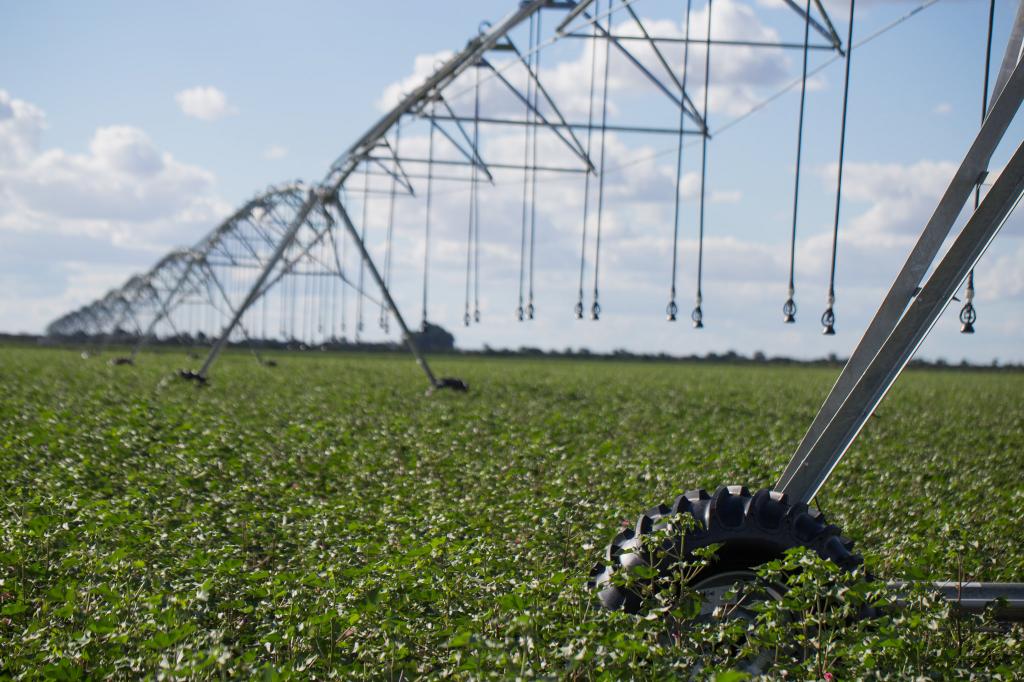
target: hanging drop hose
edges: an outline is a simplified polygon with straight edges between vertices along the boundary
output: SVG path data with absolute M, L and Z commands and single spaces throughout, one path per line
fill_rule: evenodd
M 389 211 L 386 235 L 384 273 L 385 285 L 390 288 L 391 280 L 393 237 L 398 187 L 398 175 L 400 171 L 398 159 L 400 150 L 401 130 L 400 121 L 395 126 L 395 142 L 393 150 L 395 161 L 389 199 Z M 385 303 L 382 299 L 379 310 L 379 326 L 386 334 L 389 330 L 389 313 Z
M 528 78 L 527 82 L 526 103 L 526 122 L 524 138 L 524 153 L 523 202 L 522 209 L 519 280 L 518 302 L 516 313 L 517 320 L 521 322 L 525 319 L 524 302 L 524 288 L 526 249 L 528 210 L 528 198 L 530 175 L 530 168 L 531 132 L 536 124 L 531 107 L 533 78 Z M 529 72 L 534 57 L 535 27 L 535 15 L 531 14 L 529 20 L 529 36 L 528 43 L 530 52 L 527 58 L 526 68 Z
M 421 330 L 425 331 L 428 324 L 428 292 L 431 225 L 431 213 L 433 189 L 434 166 L 435 130 L 433 122 L 436 111 L 436 99 L 431 102 L 431 111 L 430 115 L 432 123 L 430 127 L 428 147 L 425 234 L 423 272 L 422 297 Z
M 466 327 L 470 326 L 472 320 L 470 310 L 470 301 L 472 266 L 475 210 L 476 196 L 477 168 L 475 160 L 471 169 L 471 174 L 469 200 L 469 212 L 467 242 L 466 257 L 465 288 L 465 301 L 463 322 Z
M 598 183 L 598 201 L 595 246 L 593 300 L 590 313 L 591 319 L 595 321 L 600 320 L 601 308 L 599 301 L 599 270 L 604 201 L 606 141 L 607 135 L 607 110 L 609 83 L 611 39 L 605 36 L 605 53 L 604 76 L 602 99 L 601 133 L 600 142 L 600 167 Z M 611 0 L 609 0 L 608 33 L 611 32 Z
M 840 216 L 842 178 L 843 174 L 849 90 L 851 61 L 852 60 L 855 0 L 850 0 L 850 15 L 848 31 L 842 110 L 836 198 L 834 220 L 829 285 L 827 303 L 827 307 L 821 318 L 824 335 L 834 335 L 835 316 L 834 312 L 838 233 Z
M 287 343 L 287 328 L 286 324 L 287 316 L 287 279 L 285 278 L 280 284 L 279 290 L 280 308 L 280 317 L 279 322 L 281 341 Z
M 977 316 L 973 301 L 975 296 L 974 275 L 974 267 L 969 271 L 965 295 L 965 302 L 959 314 L 961 325 L 961 333 L 968 334 L 974 334 L 974 326 Z M 995 0 L 990 0 L 984 74 L 982 96 L 981 122 L 984 123 L 988 108 L 988 96 L 991 60 L 991 50 L 993 31 L 995 7 Z M 981 180 L 980 177 L 975 189 L 974 202 L 974 210 L 978 209 L 980 202 Z
M 316 286 L 317 292 L 316 298 L 317 316 L 317 332 L 321 346 L 324 341 L 324 312 L 325 288 L 323 267 L 324 259 L 324 240 L 321 238 L 318 245 L 318 254 L 319 268 L 317 272 Z
M 369 185 L 370 180 L 369 167 L 369 163 L 364 160 L 364 172 L 362 214 L 361 234 L 360 239 L 365 246 L 368 220 L 368 209 L 370 192 Z M 356 336 L 357 342 L 364 329 L 363 312 L 363 298 L 365 274 L 365 259 L 360 258 L 360 270 L 358 282 L 359 286 L 359 296 L 357 296 L 357 313 Z
M 289 345 L 294 345 L 293 342 L 297 339 L 295 334 L 296 326 L 297 305 L 296 300 L 298 292 L 298 286 L 295 274 L 294 269 L 290 269 L 290 278 L 291 282 L 289 304 L 290 317 L 288 334 L 289 338 Z
M 592 171 L 588 169 L 585 175 L 583 202 L 583 214 L 579 272 L 578 299 L 574 309 L 576 319 L 582 319 L 584 310 L 584 296 L 583 291 L 585 271 L 585 262 L 590 185 Z M 596 78 L 597 38 L 598 34 L 596 22 L 592 30 L 591 45 L 591 64 L 588 109 L 586 148 L 586 156 L 590 159 L 592 148 L 594 101 Z M 600 0 L 597 0 L 595 13 L 600 16 Z
M 479 63 L 475 71 L 473 137 L 473 152 L 476 158 L 471 165 L 468 232 L 467 241 L 464 325 L 468 327 L 473 320 L 470 310 L 470 294 L 473 283 L 474 267 L 478 279 L 479 268 L 478 263 L 479 252 L 478 247 L 478 221 L 479 217 L 478 202 L 478 186 L 479 172 L 478 165 L 480 161 L 479 144 L 479 85 L 480 81 L 479 72 Z M 474 291 L 476 291 L 475 316 L 479 322 L 478 280 Z
M 342 302 L 341 315 L 341 324 L 340 326 L 342 339 L 347 343 L 347 313 L 348 285 L 341 287 Z M 343 235 L 341 241 L 341 266 L 339 269 L 343 276 L 348 264 L 347 262 L 348 238 Z M 341 200 L 347 203 L 347 197 L 343 195 Z
M 676 300 L 676 293 L 678 254 L 678 240 L 680 224 L 681 200 L 681 192 L 680 188 L 682 177 L 684 137 L 685 109 L 684 101 L 680 101 L 679 129 L 676 164 L 675 189 L 674 224 L 670 296 L 670 300 L 666 309 L 667 320 L 673 322 L 677 319 L 678 307 Z M 689 32 L 692 0 L 687 0 L 685 19 L 684 52 L 682 68 L 682 92 L 686 90 L 688 68 Z
M 538 151 L 538 131 L 535 127 L 533 134 L 532 152 L 531 187 L 531 199 L 529 273 L 527 316 L 528 320 L 533 320 L 535 312 L 534 298 L 535 247 L 536 225 L 536 207 Z M 530 48 L 535 51 L 532 81 L 534 81 L 533 106 L 535 122 L 539 116 L 539 102 L 541 55 L 540 44 L 542 15 L 538 11 L 536 20 L 535 45 Z
M 803 47 L 803 59 L 800 101 L 798 123 L 798 134 L 796 155 L 790 251 L 788 290 L 788 297 L 783 306 L 784 323 L 794 323 L 797 307 L 794 299 L 795 291 L 795 252 L 797 232 L 799 195 L 806 95 L 806 88 L 808 68 L 809 35 L 811 0 L 807 0 L 805 14 L 806 15 Z
M 708 123 L 709 116 L 708 109 L 710 74 L 710 61 L 712 18 L 712 0 L 708 0 L 707 11 L 706 45 L 703 107 L 704 129 L 702 137 L 702 155 L 700 197 L 698 253 L 697 286 L 695 301 L 695 306 L 691 314 L 691 318 L 694 328 L 703 329 L 702 292 L 702 278 L 704 235 L 706 194 L 707 159 Z
M 477 168 L 474 164 L 473 171 L 474 175 L 471 190 L 473 194 L 473 201 L 474 213 L 473 217 L 474 269 L 474 307 L 473 318 L 476 323 L 481 322 L 481 315 L 479 298 L 480 264 L 480 239 L 479 188 L 479 176 Z M 474 110 L 474 121 L 473 142 L 478 164 L 481 160 L 480 147 L 480 128 L 479 124 L 480 112 L 480 63 L 477 63 L 475 71 Z

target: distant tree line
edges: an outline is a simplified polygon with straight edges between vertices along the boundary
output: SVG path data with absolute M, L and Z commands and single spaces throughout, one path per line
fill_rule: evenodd
M 516 349 L 491 347 L 485 344 L 481 350 L 457 349 L 453 335 L 441 326 L 428 323 L 424 329 L 412 334 L 417 345 L 425 353 L 491 357 L 553 358 L 645 362 L 670 362 L 766 365 L 790 365 L 840 367 L 847 361 L 833 354 L 821 358 L 804 360 L 781 356 L 769 356 L 759 350 L 748 356 L 730 350 L 723 353 L 676 355 L 663 352 L 655 353 L 638 353 L 623 349 L 616 349 L 609 353 L 594 352 L 584 347 L 559 350 L 545 350 L 537 347 L 523 346 Z M 230 342 L 230 347 L 253 348 L 268 350 L 375 352 L 405 352 L 404 344 L 391 342 L 371 342 L 337 339 L 315 344 L 308 344 L 299 340 L 251 339 Z M 108 337 L 95 337 L 80 333 L 72 336 L 57 338 L 27 334 L 0 333 L 0 342 L 11 342 L 28 344 L 81 346 L 103 343 L 118 345 L 134 345 L 138 340 L 138 335 L 125 331 L 118 331 Z M 1024 370 L 1024 364 L 1001 363 L 997 360 L 983 364 L 970 363 L 966 358 L 958 363 L 952 363 L 940 358 L 933 361 L 921 359 L 911 360 L 910 367 L 940 369 L 979 369 Z M 190 347 L 198 351 L 210 346 L 214 340 L 200 331 L 194 337 L 187 334 L 181 336 L 150 339 L 149 345 L 161 347 Z

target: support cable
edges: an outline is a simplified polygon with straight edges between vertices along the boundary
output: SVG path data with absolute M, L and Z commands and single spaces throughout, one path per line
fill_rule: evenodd
M 465 297 L 463 323 L 466 327 L 470 326 L 472 319 L 470 307 L 470 301 L 472 284 L 473 260 L 474 222 L 476 213 L 477 167 L 474 163 L 471 169 L 471 176 L 469 192 L 469 212 L 467 232 L 465 286 Z
M 797 306 L 794 300 L 795 290 L 795 253 L 797 233 L 799 196 L 805 109 L 808 62 L 811 0 L 807 0 L 806 7 L 807 22 L 805 20 L 803 60 L 798 125 L 798 134 L 795 167 L 793 204 L 788 288 L 788 297 L 783 306 L 784 323 L 794 323 Z
M 838 233 L 840 216 L 841 196 L 846 134 L 851 61 L 852 61 L 855 0 L 850 0 L 849 24 L 848 31 L 842 112 L 841 122 L 837 185 L 834 220 L 830 272 L 827 307 L 821 318 L 824 335 L 834 335 L 835 314 L 833 309 L 835 300 L 835 281 L 837 254 Z
M 474 163 L 471 167 L 470 176 L 469 209 L 467 244 L 464 321 L 464 325 L 469 327 L 474 318 L 479 322 L 480 317 L 479 304 L 479 241 L 478 232 L 479 212 L 478 207 L 479 163 Z M 472 142 L 473 152 L 479 162 L 480 157 L 479 144 L 479 123 L 480 101 L 479 85 L 480 81 L 479 72 L 480 67 L 478 63 L 474 69 L 475 75 L 473 130 Z M 475 293 L 475 309 L 472 315 L 470 305 L 471 288 Z M 475 285 L 473 279 L 474 271 L 476 275 Z
M 395 130 L 395 140 L 393 151 L 396 162 L 396 172 L 392 177 L 392 182 L 390 190 L 388 220 L 386 234 L 384 270 L 384 276 L 385 284 L 390 288 L 391 281 L 393 238 L 396 208 L 396 202 L 399 184 L 397 171 L 400 167 L 397 161 L 399 157 L 401 134 L 400 136 L 401 126 L 396 123 Z M 386 305 L 382 299 L 379 310 L 379 326 L 386 334 L 389 330 L 389 315 Z
M 348 322 L 348 287 L 344 285 L 341 289 L 342 300 L 340 328 L 342 338 L 347 344 Z M 344 277 L 348 266 L 348 240 L 342 235 L 340 236 L 341 248 L 340 277 Z M 347 203 L 347 198 L 343 193 L 342 201 Z
M 366 245 L 366 225 L 370 218 L 370 164 L 366 163 L 363 166 L 363 220 L 360 226 L 360 232 L 359 239 Z M 359 336 L 363 331 L 363 298 L 361 295 L 356 301 L 356 341 L 359 341 Z M 360 257 L 359 262 L 359 291 L 364 291 L 363 284 L 365 280 L 366 272 L 366 261 Z
M 325 289 L 324 272 L 322 269 L 317 272 L 317 298 L 316 302 L 317 310 L 317 335 L 321 346 L 326 338 L 324 334 L 325 304 Z M 325 242 L 321 239 L 318 244 L 319 258 L 320 263 L 324 263 Z
M 479 290 L 480 284 L 480 223 L 479 176 L 473 178 L 472 189 L 474 196 L 474 306 L 473 318 L 476 323 L 480 323 L 481 317 Z M 480 155 L 480 67 L 479 63 L 475 70 L 474 117 L 473 138 L 474 149 L 479 159 Z
M 529 272 L 527 318 L 532 321 L 535 315 L 534 296 L 535 251 L 536 231 L 536 210 L 538 147 L 538 137 L 539 129 L 535 127 L 533 131 L 531 182 L 531 199 Z M 534 83 L 533 109 L 535 116 L 539 116 L 539 102 L 541 58 L 541 51 L 537 49 L 535 55 L 532 71 Z M 540 42 L 542 14 L 537 12 L 535 41 L 538 46 Z
M 530 184 L 530 167 L 531 135 L 535 128 L 535 119 L 532 106 L 532 97 L 533 79 L 527 79 L 526 103 L 526 120 L 532 123 L 526 127 L 524 137 L 524 153 L 523 198 L 521 224 L 520 257 L 518 292 L 518 304 L 516 310 L 516 319 L 521 322 L 525 319 L 524 300 L 524 286 L 527 249 L 527 227 L 529 214 L 528 195 Z M 533 49 L 535 41 L 536 19 L 532 13 L 529 20 L 529 35 L 528 44 L 530 52 L 526 66 L 530 73 L 534 53 Z
M 427 168 L 426 210 L 422 295 L 421 330 L 425 331 L 428 324 L 428 298 L 431 220 L 431 215 L 433 187 L 435 136 L 435 126 L 431 125 L 429 134 Z M 431 104 L 431 118 L 436 114 L 436 99 Z
M 700 190 L 699 228 L 698 251 L 697 286 L 695 301 L 695 306 L 691 314 L 691 318 L 694 328 L 703 329 L 702 292 L 703 258 L 706 196 L 707 154 L 708 131 L 705 126 L 705 133 L 702 137 L 702 158 Z M 710 74 L 711 33 L 712 27 L 712 0 L 708 0 L 707 10 L 708 14 L 706 32 L 705 72 L 703 100 L 703 117 L 706 125 L 708 120 L 708 110 Z
M 965 293 L 965 302 L 959 314 L 961 325 L 961 333 L 968 334 L 974 334 L 974 326 L 977 316 L 973 301 L 975 297 L 974 268 L 972 268 L 968 275 Z M 993 34 L 995 7 L 995 0 L 990 0 L 988 26 L 982 96 L 981 122 L 983 123 L 987 114 L 989 85 L 991 61 L 991 50 Z M 980 202 L 981 187 L 984 176 L 981 176 L 975 188 L 974 199 L 974 211 L 978 209 Z
M 583 291 L 585 272 L 589 200 L 591 172 L 587 171 L 585 175 L 583 206 L 582 235 L 581 239 L 578 294 L 578 298 L 574 310 L 576 319 L 582 319 L 584 310 L 584 295 Z M 591 44 L 591 61 L 586 144 L 586 154 L 590 159 L 592 148 L 594 105 L 594 98 L 596 86 L 597 40 L 598 33 L 596 26 L 592 29 Z M 600 0 L 597 1 L 595 12 L 600 15 Z
M 666 311 L 667 320 L 673 322 L 677 320 L 678 306 L 676 300 L 676 292 L 678 257 L 678 242 L 681 212 L 681 189 L 683 161 L 685 109 L 680 105 L 679 122 L 679 129 L 676 164 L 675 189 L 674 223 L 670 299 Z M 685 91 L 687 83 L 690 28 L 690 22 L 692 6 L 692 0 L 687 0 L 685 19 L 685 37 L 681 84 L 683 90 Z
M 610 69 L 611 39 L 605 36 L 605 51 L 604 78 L 602 94 L 602 108 L 600 132 L 600 166 L 598 184 L 598 200 L 595 245 L 593 297 L 590 313 L 591 319 L 595 321 L 600 320 L 601 308 L 599 301 L 599 277 L 600 251 L 603 220 L 605 175 L 604 171 L 606 158 L 607 118 L 609 81 Z M 611 19 L 609 15 L 608 25 L 611 29 Z M 609 0 L 609 9 L 611 9 L 611 3 L 615 0 Z M 596 28 L 601 29 L 600 24 L 595 24 Z

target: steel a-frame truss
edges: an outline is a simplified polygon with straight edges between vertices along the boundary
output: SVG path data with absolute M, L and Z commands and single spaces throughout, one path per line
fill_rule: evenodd
M 428 218 L 431 179 L 493 183 L 496 171 L 600 174 L 589 148 L 589 136 L 596 130 L 637 134 L 710 136 L 705 113 L 691 98 L 685 82 L 664 52 L 670 46 L 690 41 L 718 45 L 754 45 L 750 42 L 655 35 L 631 5 L 638 0 L 559 1 L 528 0 L 494 26 L 489 25 L 388 112 L 334 162 L 323 180 L 315 186 L 286 185 L 269 189 L 246 204 L 192 248 L 170 254 L 147 273 L 98 301 L 55 321 L 49 329 L 54 336 L 84 336 L 135 340 L 129 363 L 161 329 L 182 340 L 197 341 L 176 327 L 174 316 L 181 310 L 201 303 L 228 321 L 214 335 L 212 346 L 200 368 L 189 375 L 204 382 L 226 344 L 248 339 L 253 307 L 276 286 L 316 269 L 337 277 L 358 296 L 368 298 L 360 276 L 358 284 L 347 276 L 337 254 L 338 242 L 350 239 L 379 290 L 383 324 L 391 317 L 399 323 L 404 340 L 424 370 L 432 388 L 445 384 L 431 372 L 389 290 L 390 261 L 380 269 L 365 246 L 365 224 L 357 231 L 345 203 L 346 192 L 359 193 L 359 188 L 346 187 L 352 178 L 361 178 L 365 204 L 369 176 L 381 175 L 393 180 L 392 197 L 398 191 L 415 197 L 414 181 L 427 178 Z M 545 85 L 539 67 L 539 52 L 558 40 L 581 38 L 603 42 L 632 68 L 639 82 L 646 83 L 680 112 L 678 128 L 571 121 Z M 479 133 L 481 127 L 547 131 L 567 153 L 570 163 L 542 164 L 535 158 L 513 163 L 484 158 Z M 485 74 L 505 95 L 522 106 L 522 116 L 483 116 L 478 107 L 469 114 L 452 104 L 472 71 Z M 420 157 L 398 151 L 401 126 L 416 121 L 428 122 L 432 142 L 435 135 L 456 154 L 454 158 Z M 827 39 L 813 49 L 844 50 L 821 3 L 814 0 L 803 8 L 789 1 L 797 16 Z M 541 13 L 560 13 L 560 21 L 546 40 L 541 38 Z M 524 50 L 513 40 L 513 30 L 530 25 L 531 44 Z M 436 165 L 458 174 L 442 178 L 434 173 Z M 764 43 L 764 47 L 800 48 L 796 44 Z M 611 20 L 615 12 L 627 19 L 616 28 Z M 325 243 L 334 257 L 324 256 Z
M 399 102 L 334 162 L 323 181 L 305 193 L 303 200 L 294 205 L 290 221 L 283 227 L 275 248 L 261 260 L 262 270 L 251 284 L 247 293 L 230 311 L 229 319 L 194 377 L 204 382 L 226 344 L 239 328 L 246 313 L 277 280 L 324 239 L 333 225 L 341 225 L 356 247 L 365 265 L 381 292 L 384 306 L 400 326 L 402 337 L 434 388 L 456 383 L 438 379 L 429 367 L 389 290 L 387 281 L 374 261 L 346 209 L 343 196 L 346 185 L 360 167 L 372 166 L 393 179 L 407 194 L 414 194 L 412 178 L 417 176 L 416 168 L 437 163 L 472 169 L 472 175 L 462 179 L 475 184 L 478 174 L 487 181 L 493 181 L 493 169 L 522 169 L 526 165 L 488 162 L 483 158 L 478 137 L 467 130 L 467 124 L 542 128 L 552 133 L 576 159 L 578 166 L 540 167 L 533 160 L 532 170 L 597 174 L 598 170 L 577 133 L 595 128 L 595 123 L 570 123 L 542 81 L 539 71 L 529 57 L 543 46 L 539 43 L 526 54 L 511 39 L 512 30 L 536 18 L 539 37 L 539 15 L 547 10 L 565 13 L 550 41 L 571 37 L 603 40 L 636 69 L 636 73 L 671 101 L 694 128 L 688 130 L 604 124 L 604 129 L 624 132 L 710 135 L 704 114 L 694 103 L 682 81 L 663 53 L 663 46 L 680 39 L 653 35 L 628 1 L 621 3 L 640 35 L 615 35 L 611 20 L 611 2 L 603 13 L 591 12 L 593 1 L 528 0 L 498 23 L 487 28 L 467 43 L 466 47 L 437 67 L 434 73 Z M 526 108 L 523 119 L 460 114 L 450 104 L 448 92 L 460 77 L 472 69 L 486 69 L 500 85 Z M 400 155 L 393 140 L 405 118 L 426 119 L 434 130 L 459 152 L 460 159 L 439 161 Z M 843 54 L 843 47 L 821 2 L 814 0 L 813 17 L 791 1 L 787 4 L 827 39 L 828 45 L 820 46 Z M 489 56 L 512 57 L 511 63 L 526 69 L 526 93 L 505 74 L 510 65 L 497 66 Z M 630 45 L 640 41 L 655 55 L 659 73 L 647 66 Z M 709 36 L 701 42 L 712 44 L 741 44 L 737 41 L 715 41 Z M 318 227 L 310 224 L 316 217 L 325 222 Z M 772 47 L 792 47 L 796 45 L 766 44 Z
M 1024 67 L 1021 60 L 1024 46 L 1024 2 L 1020 2 L 986 118 L 939 203 L 859 343 L 774 488 L 798 502 L 808 502 L 816 495 L 895 381 L 1020 200 L 1024 189 L 1024 144 L 1019 145 L 986 196 L 922 287 L 922 282 L 975 188 L 985 179 L 992 156 L 1024 101 Z

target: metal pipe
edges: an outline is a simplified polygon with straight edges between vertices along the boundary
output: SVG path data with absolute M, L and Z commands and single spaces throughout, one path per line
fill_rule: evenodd
M 714 39 L 709 42 L 714 46 L 729 46 L 803 50 L 805 46 L 801 43 Z M 618 41 L 648 41 L 656 43 L 683 44 L 708 44 L 708 39 L 652 36 L 648 37 L 616 34 L 610 36 Z M 580 39 L 593 39 L 592 35 L 576 33 L 563 34 L 563 38 Z M 807 49 L 832 51 L 836 48 L 832 45 L 810 44 Z
M 896 326 L 956 220 L 1024 99 L 1024 68 L 1018 63 L 1000 95 L 992 104 L 989 114 L 917 242 L 860 341 L 774 488 L 785 492 L 798 469 L 811 470 L 826 466 L 833 453 L 826 454 L 817 462 L 808 462 L 810 451 L 856 386 L 881 347 Z
M 629 133 L 679 135 L 679 128 L 614 125 L 610 124 L 604 128 L 610 132 L 625 132 Z M 497 118 L 480 117 L 475 121 L 481 124 L 509 125 L 520 126 L 535 126 L 543 125 L 527 120 L 501 119 Z M 600 130 L 601 126 L 595 124 L 579 123 L 566 123 L 562 124 L 549 122 L 548 127 L 559 128 L 569 128 L 587 130 Z M 459 120 L 465 122 L 474 122 L 473 118 L 464 116 L 455 118 L 447 116 L 435 116 L 434 120 Z M 702 131 L 688 130 L 683 134 L 690 135 L 702 135 Z
M 971 614 L 980 615 L 990 608 L 995 619 L 1001 621 L 1024 621 L 1024 583 L 936 581 L 927 585 L 954 606 L 955 611 L 961 614 Z M 906 606 L 908 593 L 920 583 L 905 581 L 889 581 L 886 586 L 896 593 L 896 605 Z
M 806 457 L 794 467 L 788 479 L 778 489 L 795 501 L 806 503 L 813 498 L 846 452 L 874 410 L 884 397 L 961 285 L 1020 200 L 1024 189 L 1024 142 L 1017 149 L 980 205 L 939 263 L 928 281 L 870 362 L 859 375 L 857 382 L 809 449 Z

